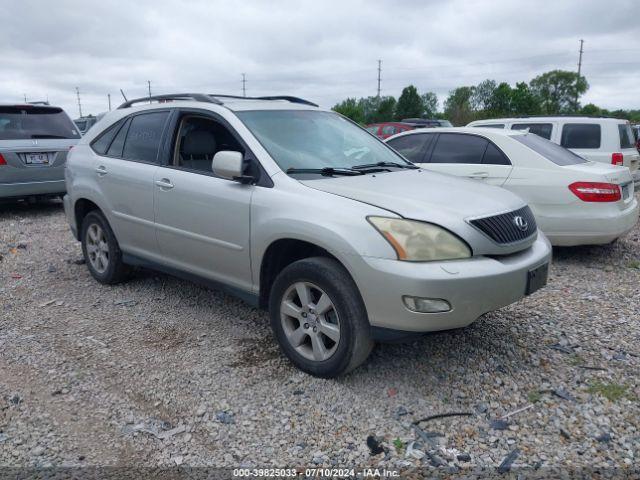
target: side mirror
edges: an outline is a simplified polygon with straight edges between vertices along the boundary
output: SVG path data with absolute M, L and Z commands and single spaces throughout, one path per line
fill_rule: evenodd
M 235 180 L 243 176 L 243 155 L 241 152 L 233 151 L 219 151 L 214 156 L 212 163 L 212 169 L 214 174 L 220 177 L 231 180 Z

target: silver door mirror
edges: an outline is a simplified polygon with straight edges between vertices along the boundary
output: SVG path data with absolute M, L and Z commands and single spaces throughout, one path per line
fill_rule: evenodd
M 242 177 L 243 171 L 243 155 L 241 152 L 233 151 L 219 151 L 214 156 L 212 163 L 212 169 L 214 174 L 225 179 L 233 180 L 238 177 Z

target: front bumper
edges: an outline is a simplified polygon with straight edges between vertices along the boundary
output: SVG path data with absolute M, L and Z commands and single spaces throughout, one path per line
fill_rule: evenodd
M 368 257 L 362 257 L 363 263 L 354 276 L 366 306 L 370 323 L 374 327 L 411 332 L 426 332 L 465 327 L 484 314 L 515 302 L 524 297 L 529 271 L 551 261 L 551 247 L 545 236 L 541 233 L 531 247 L 515 254 L 499 257 L 477 257 L 465 260 L 416 263 Z M 452 309 L 444 313 L 417 313 L 406 308 L 402 299 L 403 295 L 444 299 L 450 303 Z

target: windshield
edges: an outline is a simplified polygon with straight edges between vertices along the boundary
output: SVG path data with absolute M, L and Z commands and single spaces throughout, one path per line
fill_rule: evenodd
M 571 151 L 533 133 L 529 133 L 522 135 L 514 135 L 512 138 L 525 145 L 547 159 L 560 166 L 572 165 L 586 163 L 586 160 Z
M 403 165 L 412 165 L 394 152 L 383 143 L 367 132 L 339 115 L 331 112 L 302 110 L 267 110 L 263 111 L 237 111 L 237 115 L 260 142 L 282 170 L 297 169 L 350 168 L 365 164 L 376 164 L 382 162 L 396 163 Z
M 21 106 L 0 106 L 0 140 L 41 139 L 51 138 L 70 139 L 81 138 L 78 130 L 61 108 L 39 107 L 28 105 Z

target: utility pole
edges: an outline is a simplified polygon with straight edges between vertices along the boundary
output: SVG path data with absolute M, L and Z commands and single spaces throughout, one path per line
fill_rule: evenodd
M 581 70 L 583 51 L 584 40 L 580 39 L 579 61 L 578 62 L 578 74 L 576 82 L 576 86 L 577 87 L 579 83 L 581 74 Z M 576 87 L 575 109 L 577 110 L 578 106 L 578 96 L 579 98 L 578 92 Z
M 243 96 L 246 97 L 246 74 L 244 73 L 242 73 L 242 86 Z
M 77 102 L 78 102 L 79 116 L 80 118 L 83 116 L 82 113 L 82 109 L 80 96 L 79 87 L 76 87 Z
M 377 96 L 378 100 L 380 99 L 381 85 L 381 65 L 382 61 L 380 58 L 378 61 L 378 68 L 377 87 Z
M 22 95 L 24 95 L 24 101 L 26 105 L 27 102 L 27 98 L 26 93 Z
M 111 111 L 111 98 L 110 93 L 107 94 L 108 100 L 108 110 Z
M 148 89 L 149 103 L 151 103 L 151 95 L 152 97 L 151 90 L 151 81 L 149 80 L 147 81 L 148 85 Z

